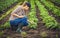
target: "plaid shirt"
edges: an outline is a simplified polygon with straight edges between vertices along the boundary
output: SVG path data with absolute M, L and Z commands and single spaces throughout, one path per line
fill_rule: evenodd
M 22 15 L 25 16 L 26 15 L 24 9 L 23 11 L 22 6 L 18 6 L 11 14 L 17 14 L 17 15 L 22 16 Z M 15 16 L 13 16 L 11 15 L 10 18 L 10 20 L 13 20 L 19 18 Z

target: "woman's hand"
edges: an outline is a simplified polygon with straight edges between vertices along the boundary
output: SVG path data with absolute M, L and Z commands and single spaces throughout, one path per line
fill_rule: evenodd
M 32 24 L 33 23 L 35 22 L 28 20 L 28 22 Z

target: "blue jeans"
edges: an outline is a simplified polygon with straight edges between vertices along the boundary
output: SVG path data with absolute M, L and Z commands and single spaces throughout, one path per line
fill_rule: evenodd
M 27 17 L 23 17 L 25 18 L 18 18 L 14 20 L 10 20 L 10 23 L 11 27 L 18 27 L 19 24 L 22 24 L 22 26 L 27 26 L 28 24 Z

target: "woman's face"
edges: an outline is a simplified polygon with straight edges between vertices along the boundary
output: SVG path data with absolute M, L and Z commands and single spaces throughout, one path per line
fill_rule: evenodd
M 24 10 L 28 11 L 29 9 L 30 8 L 26 5 L 25 7 L 24 5 Z

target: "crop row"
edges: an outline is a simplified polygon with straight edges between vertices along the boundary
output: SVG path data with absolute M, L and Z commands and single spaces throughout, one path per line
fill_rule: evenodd
M 49 15 L 48 10 L 45 8 L 44 7 L 40 2 L 36 0 L 36 2 L 35 0 L 36 4 L 38 7 L 40 11 L 40 15 L 43 20 L 43 22 L 44 22 L 46 27 L 52 29 L 58 27 L 58 24 L 54 17 L 50 16 Z
M 31 6 L 31 13 L 30 11 L 28 20 L 30 21 L 29 26 L 30 28 L 34 28 L 34 30 L 37 26 L 38 19 L 36 17 L 36 11 L 35 7 L 34 0 L 30 0 Z
M 49 1 L 43 0 L 40 1 L 45 4 L 45 5 L 49 10 L 53 10 L 52 11 L 55 15 L 60 16 L 60 9 L 55 6 L 54 5 L 54 4 Z

